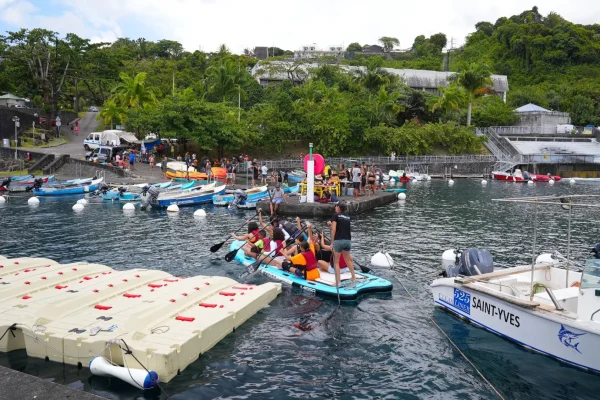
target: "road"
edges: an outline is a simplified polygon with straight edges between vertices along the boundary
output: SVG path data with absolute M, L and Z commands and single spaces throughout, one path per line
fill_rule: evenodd
M 79 132 L 77 136 L 75 134 L 75 130 L 71 131 L 69 125 L 61 125 L 61 134 L 68 138 L 71 143 L 49 148 L 36 148 L 31 150 L 36 152 L 40 152 L 58 155 L 67 154 L 72 158 L 81 159 L 85 159 L 85 151 L 83 147 L 83 142 L 87 135 L 95 130 L 99 123 L 96 119 L 98 113 L 92 112 L 87 112 L 79 121 Z

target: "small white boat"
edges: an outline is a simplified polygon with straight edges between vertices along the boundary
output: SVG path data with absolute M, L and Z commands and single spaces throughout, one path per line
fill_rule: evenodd
M 452 250 L 445 252 L 442 259 L 444 272 L 448 277 L 435 280 L 431 285 L 435 305 L 476 325 L 527 348 L 575 366 L 600 373 L 600 259 L 588 260 L 581 271 L 573 271 L 573 262 L 563 257 L 559 253 L 539 255 L 534 263 L 494 271 L 488 253 L 479 249 L 470 249 L 456 258 Z M 599 196 L 563 196 L 504 200 L 522 203 L 535 203 L 536 212 L 540 204 L 568 207 L 572 210 L 580 200 Z M 600 256 L 600 245 L 595 245 L 596 256 Z M 580 204 L 586 207 L 600 207 L 599 205 Z M 534 231 L 533 244 L 535 253 L 536 235 Z

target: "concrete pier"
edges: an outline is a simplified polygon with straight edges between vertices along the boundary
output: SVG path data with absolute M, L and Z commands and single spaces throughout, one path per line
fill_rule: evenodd
M 277 215 L 286 215 L 310 217 L 330 217 L 334 211 L 334 204 L 330 203 L 300 203 L 300 196 L 286 198 L 287 202 L 279 205 Z M 398 201 L 398 193 L 377 191 L 373 196 L 360 196 L 357 201 L 350 196 L 341 196 L 340 201 L 347 203 L 347 212 L 351 215 L 355 215 L 375 208 L 375 207 L 384 205 Z M 269 198 L 258 202 L 256 207 L 261 209 L 265 215 L 270 215 Z

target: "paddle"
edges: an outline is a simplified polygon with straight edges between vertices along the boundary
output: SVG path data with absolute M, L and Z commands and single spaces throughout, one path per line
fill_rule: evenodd
M 362 265 L 354 258 L 353 259 L 353 263 L 357 265 L 361 270 L 361 272 L 366 273 L 370 273 L 371 271 L 371 269 L 367 267 Z M 326 235 L 324 232 L 316 228 L 314 228 L 316 231 L 321 233 L 325 239 L 326 239 L 331 242 L 331 241 Z
M 275 248 L 261 259 L 256 261 L 252 264 L 247 267 L 247 270 L 249 274 L 251 274 L 255 272 L 265 259 L 269 257 L 275 252 L 279 249 Z M 288 247 L 289 245 L 293 244 L 294 240 L 301 234 L 303 233 L 306 228 L 305 228 L 297 232 L 296 232 L 296 233 L 285 241 L 285 245 L 284 248 Z M 268 265 L 273 259 L 272 257 L 271 260 L 265 265 Z
M 210 251 L 214 253 L 221 249 L 221 247 L 232 237 L 230 236 L 223 241 L 214 245 L 210 248 Z M 249 220 L 247 221 L 234 232 L 236 233 L 238 232 L 258 215 L 258 210 L 255 215 Z

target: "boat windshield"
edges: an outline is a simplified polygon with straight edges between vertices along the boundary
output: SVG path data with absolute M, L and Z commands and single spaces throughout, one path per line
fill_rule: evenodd
M 592 288 L 600 288 L 600 259 L 591 259 L 587 260 L 582 274 L 581 285 L 581 289 Z

